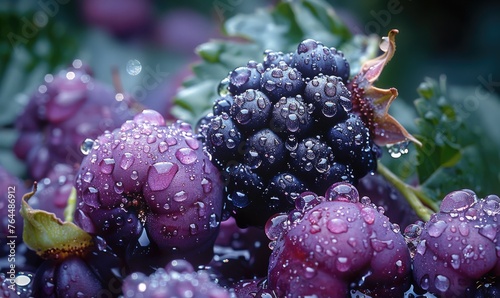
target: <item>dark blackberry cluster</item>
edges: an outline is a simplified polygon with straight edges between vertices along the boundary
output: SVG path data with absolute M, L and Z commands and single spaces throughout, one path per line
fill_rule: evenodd
M 375 170 L 379 150 L 372 140 L 369 130 L 362 121 L 352 110 L 351 93 L 347 87 L 350 74 L 349 64 L 342 52 L 311 39 L 300 42 L 295 52 L 287 53 L 265 50 L 262 62 L 251 61 L 245 66 L 237 67 L 223 79 L 219 88 L 220 97 L 214 101 L 213 111 L 200 122 L 200 129 L 207 151 L 226 179 L 226 216 L 234 216 L 239 226 L 263 226 L 268 218 L 275 213 L 288 211 L 293 208 L 295 198 L 302 192 L 308 190 L 322 193 L 333 183 L 342 181 L 356 184 L 358 179 Z

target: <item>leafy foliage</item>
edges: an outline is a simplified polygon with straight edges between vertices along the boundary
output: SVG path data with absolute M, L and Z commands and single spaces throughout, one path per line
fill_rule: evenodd
M 445 78 L 439 80 L 427 79 L 417 88 L 421 97 L 414 102 L 419 115 L 417 122 L 419 138 L 424 145 L 417 149 L 416 166 L 419 182 L 424 189 L 434 198 L 442 198 L 453 190 L 467 188 L 474 190 L 480 196 L 496 193 L 500 193 L 500 177 L 499 173 L 500 157 L 499 151 L 500 145 L 500 134 L 495 126 L 500 108 L 500 101 L 498 96 L 485 90 L 479 85 L 475 87 L 453 87 L 447 88 Z

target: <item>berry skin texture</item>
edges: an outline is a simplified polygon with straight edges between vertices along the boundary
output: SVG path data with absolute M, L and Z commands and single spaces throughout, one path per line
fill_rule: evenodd
M 346 297 L 352 284 L 358 290 L 373 297 L 403 297 L 403 293 L 409 286 L 409 277 L 411 265 L 410 254 L 405 241 L 397 226 L 392 225 L 386 216 L 376 210 L 366 197 L 360 202 L 357 190 L 349 183 L 335 183 L 327 191 L 325 197 L 319 196 L 311 192 L 304 192 L 296 201 L 296 209 L 288 214 L 277 215 L 269 220 L 266 226 L 266 233 L 273 242 L 268 275 L 268 289 L 275 291 L 278 297 L 303 297 L 314 294 L 318 297 Z
M 500 273 L 500 263 L 498 242 L 500 235 L 498 226 L 500 199 L 497 195 L 490 195 L 480 200 L 472 190 L 460 190 L 449 193 L 442 201 L 439 212 L 433 215 L 430 220 L 426 222 L 417 241 L 415 255 L 413 261 L 413 274 L 415 282 L 423 289 L 442 297 L 464 297 L 465 293 L 475 287 L 475 282 L 481 278 L 489 275 L 497 277 Z
M 204 153 L 202 144 L 194 137 L 190 125 L 179 121 L 166 127 L 163 117 L 153 110 L 145 110 L 112 132 L 108 132 L 98 137 L 89 153 L 83 161 L 76 178 L 77 198 L 77 209 L 75 213 L 75 222 L 90 234 L 102 236 L 115 251 L 122 252 L 145 232 L 152 245 L 157 247 L 166 255 L 178 253 L 183 256 L 191 253 L 211 257 L 213 243 L 217 234 L 222 211 L 222 185 L 219 172 Z

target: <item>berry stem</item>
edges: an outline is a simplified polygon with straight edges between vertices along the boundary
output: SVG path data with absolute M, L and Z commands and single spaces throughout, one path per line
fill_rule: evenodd
M 73 222 L 73 216 L 76 209 L 76 191 L 75 187 L 73 187 L 69 196 L 67 200 L 67 205 L 64 211 L 64 215 L 66 223 L 67 222 Z
M 422 192 L 417 190 L 413 187 L 407 184 L 403 181 L 380 162 L 378 162 L 378 166 L 377 171 L 400 191 L 406 199 L 410 205 L 415 211 L 417 215 L 424 221 L 428 221 L 436 208 L 435 203 L 425 196 Z M 430 205 L 430 208 L 425 205 Z

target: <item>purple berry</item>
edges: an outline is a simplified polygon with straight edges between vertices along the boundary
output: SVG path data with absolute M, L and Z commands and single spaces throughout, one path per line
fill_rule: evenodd
M 16 125 L 19 132 L 19 137 L 14 147 L 15 154 L 29 165 L 28 170 L 31 177 L 37 180 L 45 178 L 52 167 L 59 163 L 72 165 L 80 163 L 83 157 L 80 147 L 83 141 L 88 138 L 95 138 L 106 130 L 114 129 L 126 120 L 131 118 L 134 113 L 127 105 L 128 97 L 122 94 L 117 95 L 110 87 L 94 79 L 86 68 L 79 60 L 75 60 L 74 67 L 70 67 L 54 75 L 49 74 L 45 76 L 45 81 L 32 96 L 25 109 L 19 117 Z M 120 103 L 116 98 L 123 99 Z
M 278 297 L 315 295 L 322 297 L 346 297 L 352 287 L 372 296 L 385 296 L 402 297 L 405 290 L 409 287 L 410 255 L 404 239 L 397 226 L 390 223 L 387 217 L 382 214 L 366 199 L 361 204 L 358 192 L 352 185 L 345 183 L 336 183 L 327 190 L 325 197 L 318 196 L 311 192 L 305 192 L 296 201 L 297 209 L 287 214 L 277 215 L 269 220 L 266 226 L 266 233 L 271 240 L 272 254 L 270 260 L 268 280 L 268 289 L 275 291 Z
M 165 255 L 179 254 L 185 256 L 191 253 L 197 255 L 210 257 L 221 219 L 222 207 L 222 184 L 219 172 L 204 153 L 202 144 L 194 136 L 190 125 L 179 121 L 166 127 L 163 117 L 153 110 L 145 110 L 112 132 L 107 132 L 97 138 L 88 154 L 84 159 L 78 173 L 76 182 L 77 194 L 77 208 L 74 222 L 91 234 L 102 236 L 112 248 L 122 251 L 137 241 L 142 234 Z
M 418 237 L 411 237 L 416 243 L 413 262 L 413 276 L 418 286 L 441 297 L 460 297 L 464 295 L 468 288 L 481 278 L 489 275 L 497 277 L 500 272 L 500 250 L 496 244 L 500 236 L 499 229 L 497 223 L 500 218 L 500 198 L 495 195 L 488 196 L 483 199 L 478 199 L 475 193 L 470 190 L 461 190 L 449 193 L 441 202 L 439 213 L 434 214 L 429 221 L 422 226 Z M 406 230 L 411 231 L 413 226 L 409 226 Z

